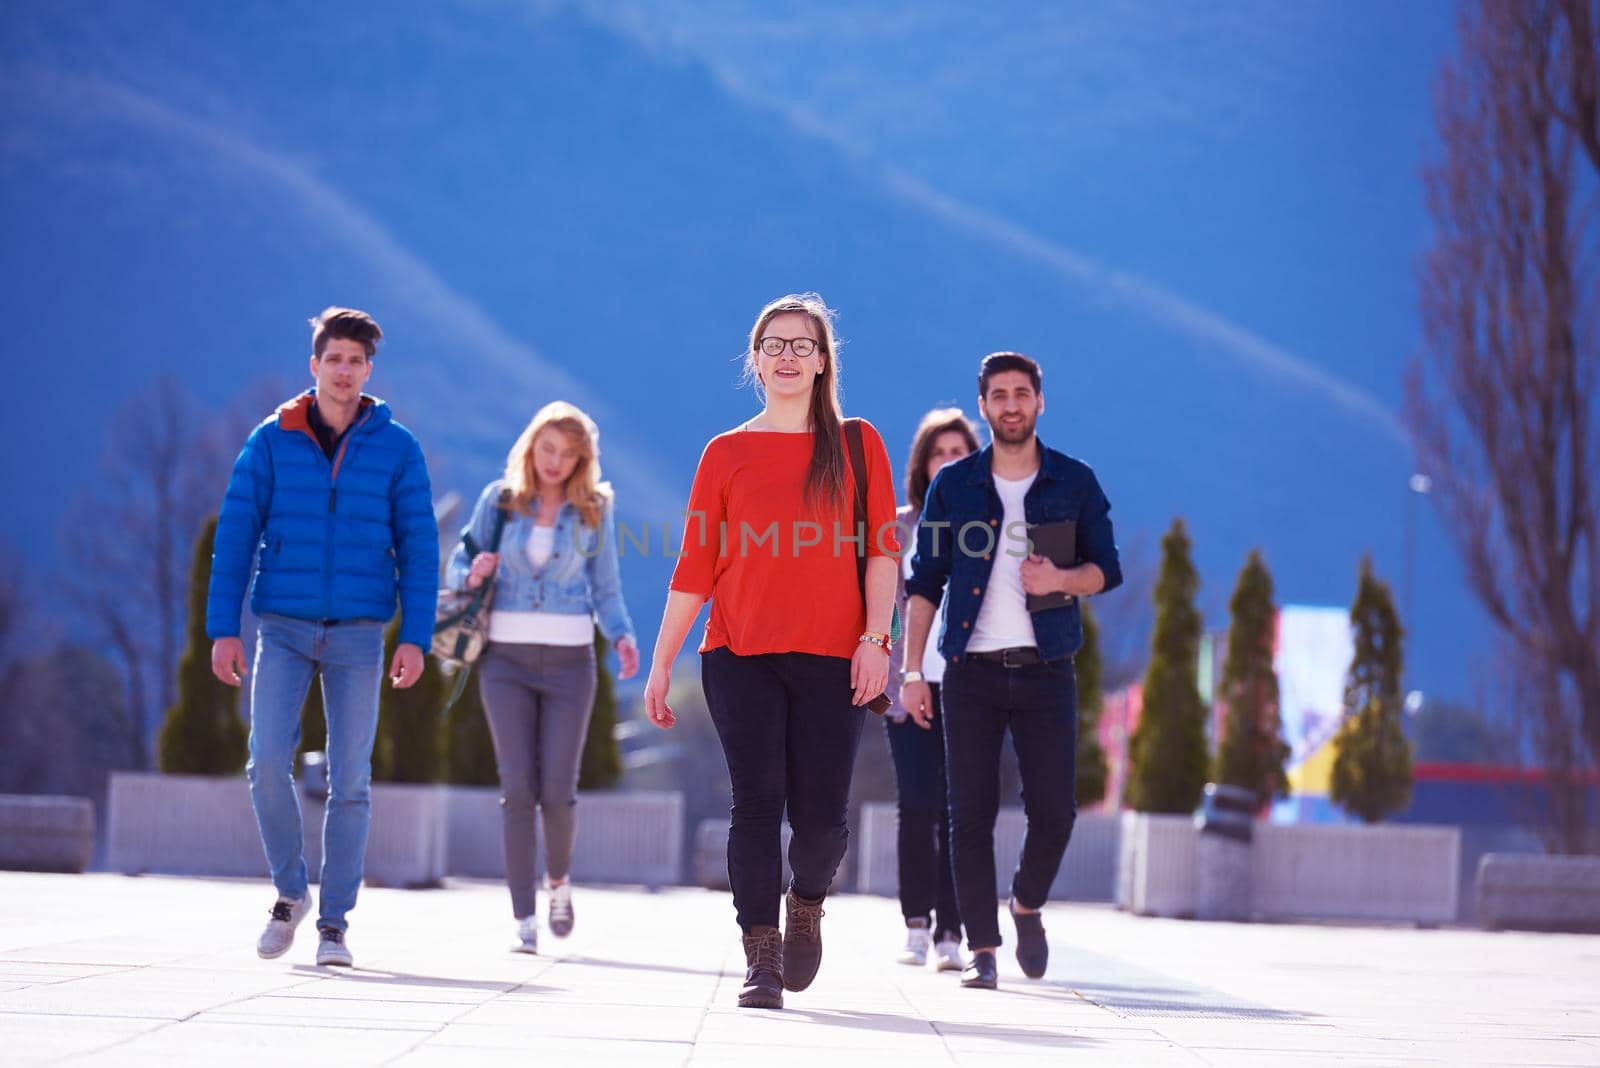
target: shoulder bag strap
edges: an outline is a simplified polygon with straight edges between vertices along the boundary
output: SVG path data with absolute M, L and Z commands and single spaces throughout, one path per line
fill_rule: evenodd
M 492 526 L 488 552 L 498 552 L 504 527 L 507 520 L 508 505 L 510 500 L 510 492 L 503 489 L 499 496 Z
M 488 551 L 498 552 L 507 516 L 507 505 L 510 499 L 509 491 L 503 489 L 499 496 L 491 529 Z M 440 712 L 441 717 L 446 716 L 463 694 L 472 671 L 473 664 L 465 664 L 457 672 Z M 486 581 L 480 585 L 469 606 L 469 612 L 475 615 L 480 610 L 490 584 Z M 476 547 L 469 533 L 462 536 L 471 557 L 477 555 Z
M 862 534 L 863 540 L 857 547 L 857 562 L 858 582 L 865 603 L 865 587 L 867 560 L 867 547 L 865 539 L 871 535 L 866 530 L 867 521 L 867 482 L 868 478 L 860 420 L 852 418 L 844 421 L 843 427 L 849 461 L 852 468 L 855 493 L 853 512 L 854 533 Z

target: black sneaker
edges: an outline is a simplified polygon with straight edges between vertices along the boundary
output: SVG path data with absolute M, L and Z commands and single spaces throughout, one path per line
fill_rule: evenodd
M 331 927 L 318 927 L 320 939 L 316 955 L 316 963 L 320 966 L 334 966 L 349 967 L 353 965 L 353 957 L 344 940 L 344 931 Z
M 820 922 L 824 914 L 821 900 L 808 902 L 798 897 L 791 887 L 786 896 L 786 919 L 783 940 L 783 976 L 785 989 L 797 992 L 806 989 L 812 982 L 819 968 L 822 955 Z
M 738 996 L 738 1006 L 743 1008 L 782 1009 L 784 990 L 782 947 L 782 935 L 776 927 L 755 927 L 742 939 L 747 961 L 746 981 Z
M 997 964 L 994 952 L 985 950 L 975 953 L 961 980 L 961 986 L 968 988 L 993 990 L 997 988 Z
M 1025 976 L 1031 979 L 1042 978 L 1048 966 L 1049 948 L 1040 913 L 1018 913 L 1013 898 L 1008 909 L 1015 924 L 1017 936 L 1016 958 Z

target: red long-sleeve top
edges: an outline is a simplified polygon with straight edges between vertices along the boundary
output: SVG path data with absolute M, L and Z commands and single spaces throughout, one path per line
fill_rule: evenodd
M 804 488 L 814 434 L 735 430 L 714 437 L 705 448 L 694 477 L 682 551 L 670 584 L 672 590 L 690 593 L 713 602 L 700 652 L 725 646 L 738 655 L 793 652 L 852 658 L 866 624 L 865 609 L 858 584 L 854 519 L 855 481 L 847 450 L 845 499 L 830 505 L 806 506 Z M 899 557 L 892 472 L 882 439 L 874 427 L 861 420 L 867 474 L 867 555 Z

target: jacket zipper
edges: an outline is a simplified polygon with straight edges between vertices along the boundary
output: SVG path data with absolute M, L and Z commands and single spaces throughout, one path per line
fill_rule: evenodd
M 335 516 L 337 493 L 337 480 L 342 463 L 354 435 L 371 418 L 370 408 L 344 435 L 335 456 L 330 465 L 330 482 L 328 508 L 326 522 L 324 579 L 324 609 L 322 619 L 332 618 L 332 588 L 334 561 Z M 317 452 L 328 462 L 326 456 L 322 451 L 319 442 Z

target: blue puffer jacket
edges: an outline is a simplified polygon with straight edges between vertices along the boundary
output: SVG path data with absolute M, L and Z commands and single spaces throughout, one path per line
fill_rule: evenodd
M 315 389 L 288 402 L 253 431 L 235 463 L 217 527 L 207 608 L 207 633 L 212 639 L 239 635 L 242 600 L 250 583 L 252 559 L 260 552 L 251 601 L 252 611 L 312 620 L 390 620 L 399 599 L 402 616 L 399 640 L 427 649 L 431 642 L 438 571 L 438 538 L 425 459 L 415 436 L 392 419 L 390 408 L 379 399 L 363 396 L 359 413 L 330 462 L 308 421 Z

